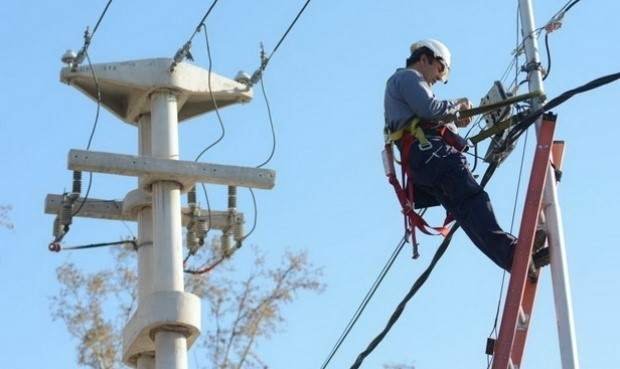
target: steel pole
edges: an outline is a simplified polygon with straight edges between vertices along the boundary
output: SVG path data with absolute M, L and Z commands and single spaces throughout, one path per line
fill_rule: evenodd
M 145 297 L 153 292 L 153 227 L 152 206 L 147 206 L 140 209 L 137 214 L 138 232 L 137 250 L 138 256 L 138 304 L 144 301 Z M 139 156 L 151 156 L 151 126 L 150 115 L 145 114 L 141 116 L 138 124 L 139 136 Z M 137 369 L 153 369 L 155 365 L 152 353 L 144 353 L 139 356 L 137 360 Z M 139 184 L 143 180 L 139 179 Z M 137 188 L 141 188 L 140 184 Z
M 180 186 L 177 182 L 162 181 L 152 184 L 154 236 L 153 263 L 156 272 L 153 277 L 153 286 L 154 292 L 165 291 L 184 291 L 182 256 L 182 236 Z M 177 99 L 173 93 L 166 91 L 159 91 L 152 94 L 151 99 L 151 143 L 152 155 L 157 158 L 174 159 L 179 159 L 178 137 Z M 181 332 L 163 327 L 155 332 L 155 369 L 187 369 L 187 344 L 185 335 Z
M 554 170 L 549 165 L 543 196 L 543 206 L 549 246 L 551 253 L 551 271 L 562 367 L 564 369 L 578 369 L 579 367 L 574 319 L 565 245 L 564 230 L 558 198 Z M 519 7 L 526 58 L 525 66 L 528 73 L 528 84 L 530 92 L 537 91 L 544 92 L 538 49 L 537 35 L 535 33 L 535 24 L 531 0 L 519 0 Z M 542 104 L 541 99 L 534 99 L 533 109 L 539 108 Z M 537 127 L 541 126 L 538 120 Z

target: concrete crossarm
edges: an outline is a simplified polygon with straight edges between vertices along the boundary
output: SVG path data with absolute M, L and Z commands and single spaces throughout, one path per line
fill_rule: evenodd
M 87 199 L 79 213 L 74 216 L 79 217 L 101 219 L 131 221 L 136 221 L 137 217 L 136 213 L 131 211 L 122 211 L 127 208 L 123 201 L 105 200 L 93 198 Z M 211 221 L 211 229 L 223 230 L 230 227 L 230 213 L 226 211 L 211 210 L 210 218 L 207 210 L 201 210 L 199 216 L 202 219 Z M 62 206 L 62 202 L 63 196 L 59 194 L 47 194 L 45 201 L 45 214 L 58 214 Z M 186 226 L 190 218 L 190 208 L 182 208 L 182 224 Z M 240 223 L 244 223 L 244 217 L 242 213 L 236 212 L 234 221 Z M 74 206 L 79 206 L 84 200 L 84 198 L 78 198 Z M 144 203 L 143 206 L 147 206 L 151 203 Z
M 141 177 L 144 190 L 149 190 L 153 182 L 162 181 L 172 181 L 181 184 L 183 190 L 187 191 L 197 182 L 265 189 L 273 189 L 275 182 L 275 170 L 223 165 L 147 157 L 80 150 L 74 150 L 69 151 L 68 166 L 69 170 L 75 170 Z

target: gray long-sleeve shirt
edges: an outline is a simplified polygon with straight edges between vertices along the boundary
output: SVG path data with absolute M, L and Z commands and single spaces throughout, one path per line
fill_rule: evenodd
M 413 69 L 403 68 L 399 68 L 387 81 L 384 100 L 385 116 L 385 122 L 387 127 L 393 132 L 404 128 L 413 116 L 428 120 L 438 118 L 446 114 L 453 114 L 457 110 L 455 102 L 448 100 L 440 100 L 436 98 L 429 85 L 424 79 L 421 73 Z M 451 123 L 445 126 L 454 125 L 450 129 L 456 132 L 456 126 Z

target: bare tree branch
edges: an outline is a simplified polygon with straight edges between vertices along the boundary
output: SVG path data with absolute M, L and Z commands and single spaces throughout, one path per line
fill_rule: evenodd
M 281 310 L 284 304 L 291 303 L 300 291 L 320 291 L 324 288 L 320 282 L 321 272 L 309 263 L 306 253 L 286 253 L 278 267 L 268 269 L 264 257 L 255 249 L 253 270 L 243 278 L 235 272 L 230 261 L 219 266 L 209 274 L 187 276 L 186 281 L 187 290 L 201 297 L 205 302 L 208 326 L 204 327 L 201 342 L 207 363 L 204 367 L 220 369 L 243 369 L 268 368 L 254 348 L 260 339 L 268 338 L 285 322 Z M 51 304 L 53 317 L 64 322 L 70 334 L 78 340 L 78 364 L 94 369 L 121 369 L 121 337 L 122 327 L 135 307 L 136 293 L 135 252 L 130 249 L 114 249 L 115 267 L 90 274 L 83 272 L 74 264 L 66 263 L 57 268 L 57 278 L 61 287 L 57 295 L 52 298 Z M 204 246 L 199 257 L 204 260 L 211 260 L 217 249 Z

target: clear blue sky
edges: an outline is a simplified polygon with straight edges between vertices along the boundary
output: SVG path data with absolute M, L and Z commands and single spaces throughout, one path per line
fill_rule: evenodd
M 270 167 L 278 171 L 276 188 L 258 193 L 260 221 L 251 240 L 276 261 L 285 249 L 308 249 L 314 264 L 324 267 L 327 290 L 321 295 L 303 295 L 285 311 L 288 323 L 280 334 L 258 346 L 272 368 L 318 369 L 400 237 L 402 223 L 394 195 L 384 178 L 380 158 L 382 143 L 382 97 L 385 80 L 406 58 L 410 42 L 427 36 L 443 40 L 454 53 L 450 84 L 435 88 L 441 98 L 467 96 L 476 102 L 503 73 L 510 60 L 515 41 L 516 1 L 328 1 L 314 0 L 269 66 L 265 79 L 276 121 L 278 148 Z M 13 204 L 14 231 L 0 229 L 0 323 L 0 367 L 8 369 L 75 367 L 74 345 L 62 323 L 50 320 L 49 299 L 58 289 L 53 270 L 67 259 L 89 270 L 110 266 L 106 250 L 69 254 L 48 253 L 53 217 L 42 213 L 45 194 L 58 193 L 70 186 L 70 172 L 65 169 L 68 149 L 85 147 L 96 106 L 77 91 L 58 82 L 61 53 L 81 46 L 84 26 L 94 24 L 106 0 L 49 2 L 27 0 L 0 4 L 0 23 L 2 86 L 0 90 L 0 156 L 4 174 L 0 186 L 0 203 Z M 557 137 L 567 141 L 564 175 L 560 190 L 582 368 L 601 369 L 614 368 L 620 360 L 618 311 L 620 284 L 617 213 L 620 180 L 617 169 L 618 105 L 619 83 L 577 97 L 555 110 L 559 115 Z M 420 369 L 485 368 L 484 343 L 491 326 L 502 273 L 460 233 L 421 292 L 417 295 L 387 338 L 366 362 L 364 368 L 379 368 L 382 363 L 410 362 Z M 161 2 L 114 1 L 89 50 L 94 62 L 120 61 L 154 57 L 170 57 L 190 35 L 210 1 Z M 545 86 L 550 97 L 600 76 L 620 71 L 617 22 L 620 1 L 582 1 L 566 16 L 564 26 L 550 37 L 554 65 Z M 270 51 L 303 2 L 221 0 L 209 19 L 215 71 L 232 78 L 240 68 L 251 72 L 258 64 L 258 43 L 263 40 Z M 346 368 L 384 325 L 389 314 L 430 260 L 439 239 L 424 238 L 421 245 L 422 258 L 412 262 L 409 250 L 404 251 L 330 368 Z M 260 93 L 252 103 L 222 110 L 228 134 L 223 142 L 207 153 L 206 161 L 243 165 L 259 164 L 268 154 L 272 139 Z M 524 368 L 559 368 L 559 354 L 549 274 L 545 270 L 526 352 Z M 502 226 L 509 228 L 520 157 L 516 153 L 500 168 L 488 189 Z M 93 145 L 95 150 L 125 153 L 136 153 L 136 130 L 103 111 Z M 213 114 L 188 121 L 181 126 L 181 157 L 191 159 L 220 133 Z M 120 223 L 77 220 L 66 242 L 74 244 L 113 240 L 128 234 Z M 119 199 L 135 186 L 133 179 L 95 175 L 93 197 Z M 537 24 L 544 23 L 565 1 L 538 0 L 535 5 Z M 207 66 L 204 44 L 199 36 L 192 49 L 199 65 Z M 225 206 L 224 192 L 213 191 L 214 208 Z M 250 197 L 241 196 L 241 209 L 251 215 Z

